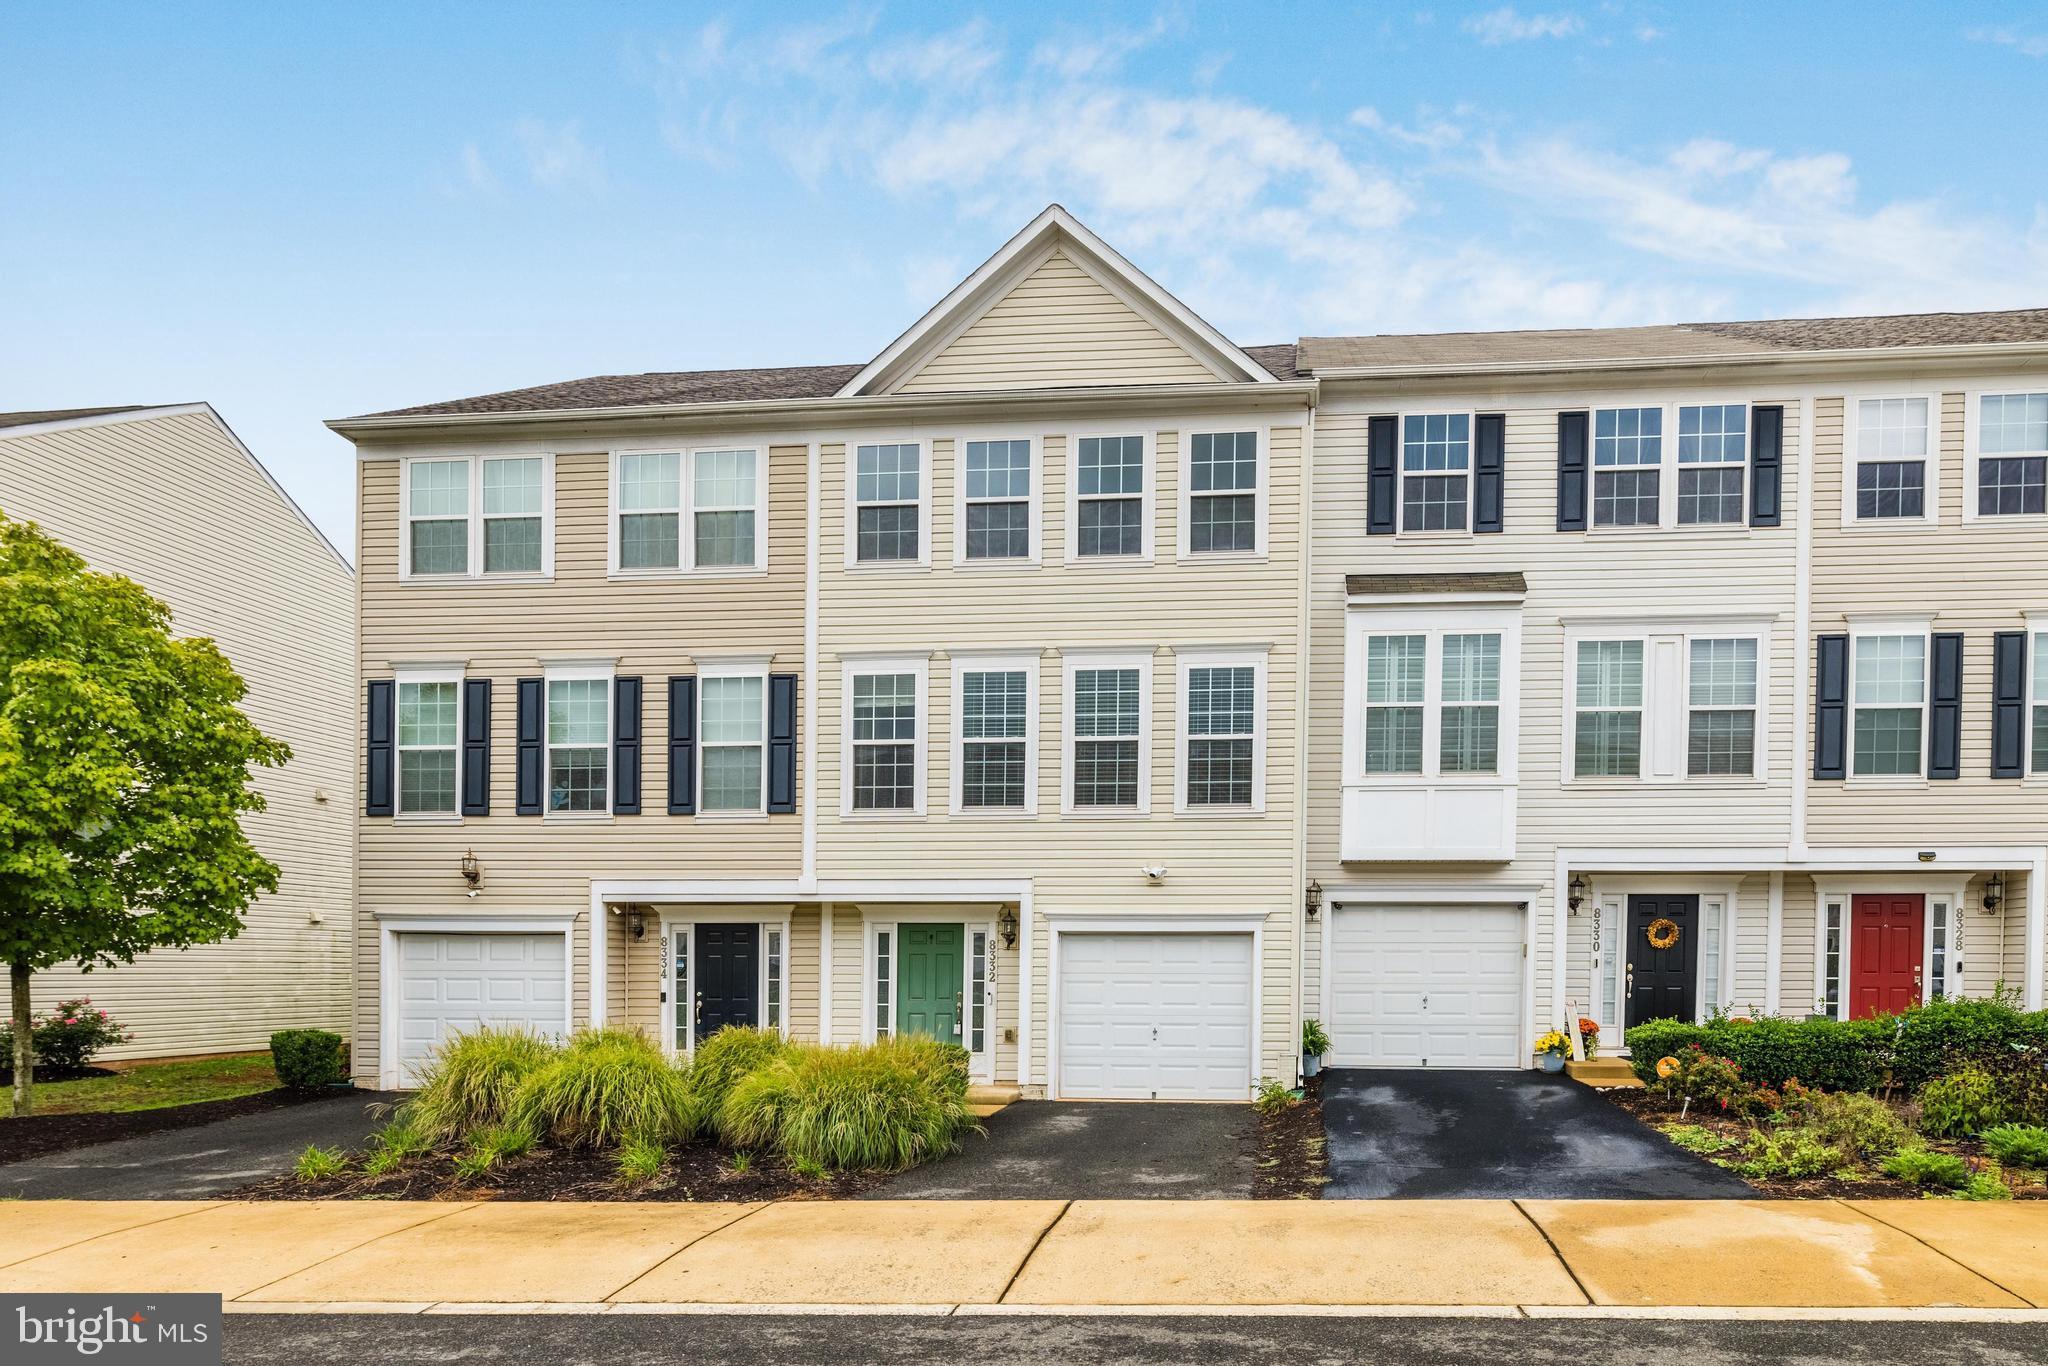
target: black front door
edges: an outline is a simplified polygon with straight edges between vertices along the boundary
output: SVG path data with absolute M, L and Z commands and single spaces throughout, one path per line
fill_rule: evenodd
M 754 1026 L 758 1023 L 759 967 L 759 926 L 755 924 L 700 924 L 695 927 L 695 998 L 696 1038 L 701 1041 L 727 1025 Z
M 1700 900 L 1697 895 L 1659 895 L 1629 895 L 1627 925 L 1623 949 L 1627 1002 L 1625 1025 L 1666 1018 L 1690 1022 L 1695 1016 L 1697 997 L 1697 934 Z

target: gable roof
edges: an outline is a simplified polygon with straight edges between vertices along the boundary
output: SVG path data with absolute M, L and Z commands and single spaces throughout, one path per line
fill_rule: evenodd
M 103 407 L 92 407 L 50 410 L 35 410 L 0 413 L 0 429 L 48 423 L 64 422 L 83 418 L 144 411 L 149 405 L 118 405 Z

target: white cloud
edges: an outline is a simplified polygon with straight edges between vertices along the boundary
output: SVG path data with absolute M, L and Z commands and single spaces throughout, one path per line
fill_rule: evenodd
M 529 175 L 536 184 L 551 190 L 577 190 L 594 191 L 604 188 L 605 178 L 602 157 L 585 142 L 576 120 L 553 126 L 531 117 L 517 120 L 512 131 L 524 157 Z
M 867 61 L 868 71 L 879 79 L 920 84 L 964 83 L 980 78 L 999 62 L 1002 54 L 991 38 L 986 22 L 976 20 L 956 30 L 928 38 L 891 43 L 877 48 Z
M 1467 19 L 1461 27 L 1488 46 L 1546 38 L 1563 38 L 1579 32 L 1583 23 L 1576 15 L 1564 14 L 1547 15 L 1541 14 L 1524 15 L 1511 6 L 1502 7 Z
M 2009 26 L 1976 27 L 1964 35 L 1972 41 L 2010 47 L 2025 56 L 2035 58 L 2048 57 L 2048 32 L 2028 33 Z
M 1114 73 L 1133 54 L 1159 41 L 1178 28 L 1178 23 L 1163 10 L 1144 28 L 1074 34 L 1041 42 L 1032 52 L 1032 65 L 1069 80 Z
M 469 189 L 480 193 L 493 194 L 499 190 L 499 183 L 483 153 L 476 143 L 470 142 L 464 145 L 461 152 L 463 180 Z

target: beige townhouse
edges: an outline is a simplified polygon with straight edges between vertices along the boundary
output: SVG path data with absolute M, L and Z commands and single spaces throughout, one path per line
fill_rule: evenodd
M 1293 1077 L 1303 1016 L 1325 1021 L 1341 1065 L 1523 1067 L 1542 1028 L 1584 1015 L 1612 1042 L 1630 1019 L 1734 1011 L 1859 1014 L 1954 990 L 2042 992 L 2043 805 L 2032 781 L 2041 610 L 2039 397 L 2048 387 L 2048 313 L 1232 343 L 1054 205 L 866 364 L 601 377 L 335 422 L 361 454 L 364 768 L 357 951 L 359 1074 L 395 1086 L 449 1032 L 492 1018 L 557 1032 L 597 1021 L 637 1024 L 681 1054 L 729 1022 L 839 1043 L 913 1032 L 961 1042 L 981 1083 L 1055 1097 L 1242 1098 L 1261 1076 Z
M 1297 364 L 1319 380 L 1312 605 L 1310 872 L 1325 904 L 1308 936 L 1307 1011 L 1326 1019 L 1340 1064 L 1525 1066 L 1533 1033 L 1590 1017 L 1610 1046 L 1634 1020 L 1724 1012 L 1859 1017 L 1951 993 L 1989 994 L 1999 983 L 2039 1007 L 2044 964 L 2041 882 L 2048 804 L 2030 785 L 2036 639 L 2047 568 L 2039 480 L 2048 440 L 2048 312 L 1302 341 Z
M 38 974 L 32 984 L 35 1009 L 86 995 L 130 1030 L 133 1038 L 103 1054 L 114 1059 L 264 1049 L 272 1031 L 296 1026 L 346 1030 L 349 1017 L 357 757 L 351 692 L 354 571 L 208 403 L 195 403 L 0 413 L 0 513 L 37 523 L 99 570 L 131 577 L 171 609 L 174 632 L 215 639 L 249 688 L 243 709 L 262 730 L 292 746 L 290 762 L 254 775 L 268 807 L 243 819 L 250 840 L 281 869 L 278 889 L 251 905 L 239 936 L 216 944 L 153 952 L 117 969 L 61 968 Z

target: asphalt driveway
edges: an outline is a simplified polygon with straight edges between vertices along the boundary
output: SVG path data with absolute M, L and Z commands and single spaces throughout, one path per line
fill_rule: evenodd
M 1253 1113 L 1248 1105 L 1160 1102 L 1129 1103 L 1020 1101 L 985 1119 L 987 1137 L 968 1136 L 960 1153 L 908 1171 L 868 1193 L 872 1199 L 1011 1199 L 1250 1198 L 1253 1182 Z
M 1324 1074 L 1323 1105 L 1330 1179 L 1323 1198 L 1643 1198 L 1698 1199 L 1753 1198 L 1754 1192 L 1742 1180 L 1673 1144 L 1588 1088 L 1562 1077 L 1524 1071 L 1334 1069 Z
M 0 1199 L 212 1199 L 239 1187 L 288 1172 L 307 1145 L 358 1149 L 381 1124 L 368 1113 L 372 1102 L 397 1100 L 397 1093 L 359 1092 L 226 1119 L 209 1124 L 60 1152 L 0 1167 Z

